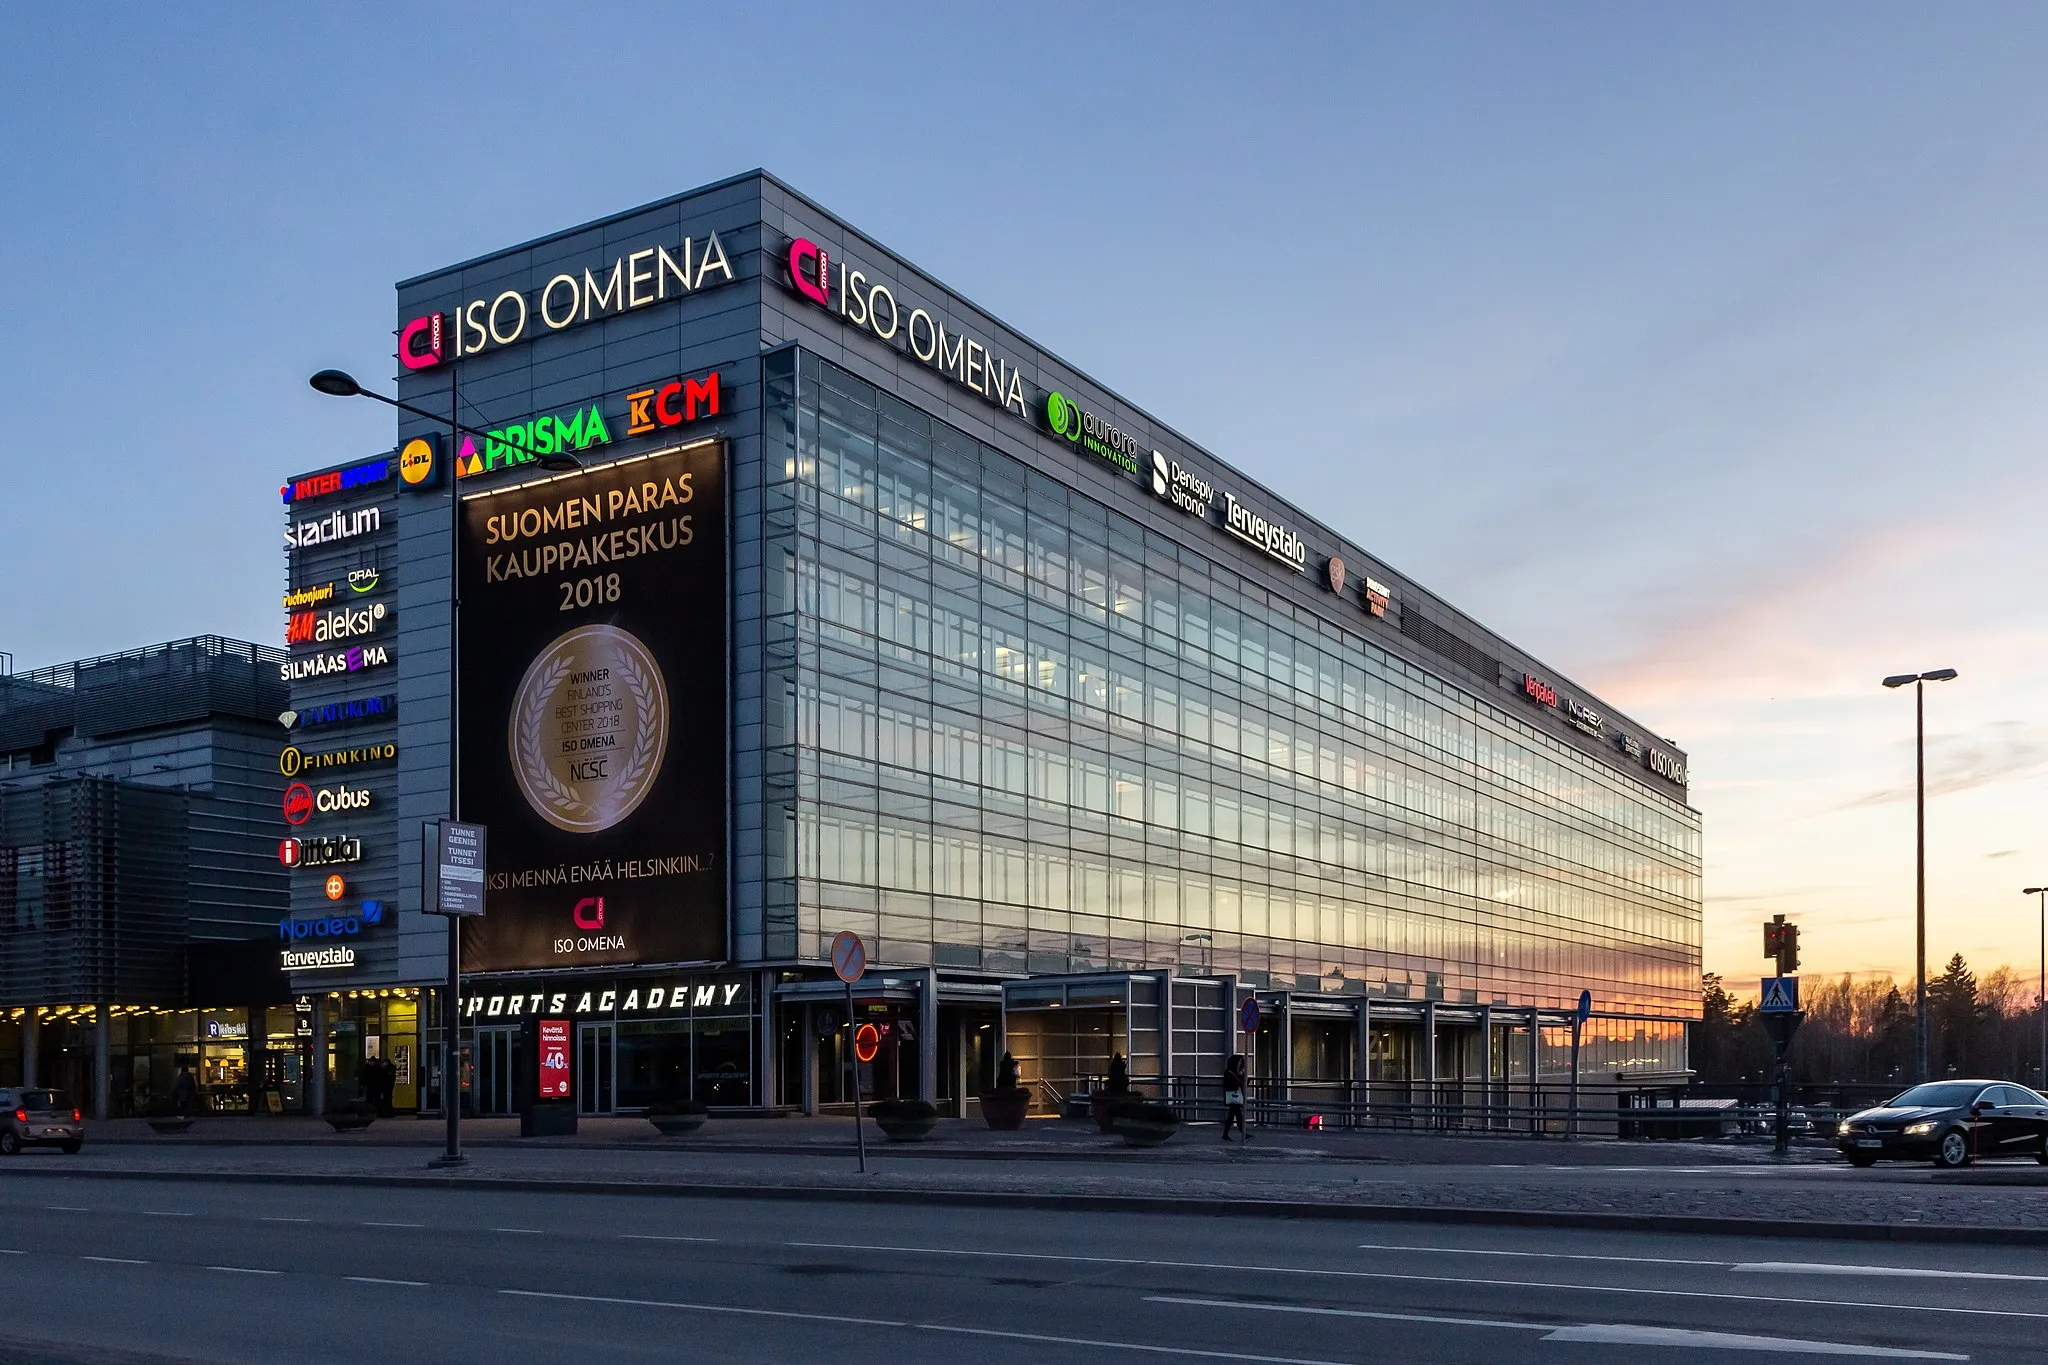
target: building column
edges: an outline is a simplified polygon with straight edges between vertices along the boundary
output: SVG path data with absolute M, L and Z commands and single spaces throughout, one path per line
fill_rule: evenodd
M 919 1076 L 918 1097 L 935 1105 L 937 1097 L 938 1041 L 938 980 L 935 968 L 928 967 L 924 969 L 919 992 L 919 1017 L 918 1058 Z
M 1284 1102 L 1292 1101 L 1292 1022 L 1291 991 L 1280 993 L 1277 1032 L 1277 1066 L 1279 1086 L 1279 1099 Z
M 1436 1016 L 1436 1001 L 1427 999 L 1423 1004 L 1422 1019 L 1422 1047 L 1423 1079 L 1430 1126 L 1437 1126 L 1436 1109 L 1438 1092 L 1436 1081 L 1436 1045 L 1437 1039 Z
M 101 1001 L 95 1008 L 93 1051 L 92 1113 L 95 1120 L 104 1121 L 110 1116 L 111 1082 L 110 1041 L 111 1029 L 110 1006 Z
M 1492 1008 L 1490 1004 L 1481 1008 L 1480 1044 L 1481 1048 L 1480 1070 L 1482 1103 L 1481 1128 L 1490 1130 L 1493 1125 L 1493 1092 L 1494 1076 L 1491 1044 L 1493 1036 L 1493 1021 Z
M 1354 1069 L 1358 1099 L 1357 1113 L 1361 1119 L 1369 1117 L 1371 1108 L 1371 1001 L 1369 996 L 1361 996 L 1358 1007 L 1356 1055 Z
M 968 1105 L 970 1097 L 970 1084 L 976 1074 L 972 1059 L 973 1032 L 969 1015 L 963 1010 L 957 1010 L 954 1025 L 955 1042 L 954 1055 L 954 1084 L 955 1101 L 952 1116 L 963 1119 L 968 1117 Z
M 26 1008 L 22 1028 L 22 1083 L 24 1087 L 34 1087 L 38 1085 L 40 1029 L 41 1025 L 39 1005 L 31 1005 Z
M 1536 1116 L 1541 1043 L 1540 1038 L 1541 1028 L 1539 1007 L 1531 1006 L 1528 1011 L 1527 1065 L 1528 1073 L 1528 1104 L 1532 1132 L 1540 1131 L 1540 1123 Z
M 249 1098 L 249 1112 L 252 1116 L 267 1112 L 263 1100 L 264 1051 L 267 1044 L 267 1012 L 264 1006 L 249 1006 L 245 1008 L 246 1036 L 244 1041 L 246 1090 Z
M 755 1103 L 765 1108 L 775 1104 L 776 1047 L 774 1034 L 775 1008 L 773 993 L 776 973 L 768 969 L 755 973 L 755 986 L 757 1006 L 752 1025 L 757 1040 L 756 1055 Z M 692 1066 L 694 1087 L 695 1061 L 693 1052 Z
M 306 1080 L 307 1105 L 310 1114 L 317 1116 L 326 1113 L 327 1095 L 329 1039 L 328 1005 L 326 992 L 314 993 L 311 999 L 311 1038 Z
M 802 1053 L 801 1104 L 803 1114 L 814 1117 L 819 1113 L 819 1100 L 817 1044 L 817 1024 L 814 1004 L 807 1002 L 801 1006 L 800 1023 L 803 1032 Z
M 1174 1074 L 1173 1023 L 1173 1005 L 1172 998 L 1174 981 L 1172 969 L 1162 969 L 1156 973 L 1159 982 L 1160 998 L 1160 1065 L 1162 1100 L 1170 1100 L 1172 1092 L 1172 1078 Z

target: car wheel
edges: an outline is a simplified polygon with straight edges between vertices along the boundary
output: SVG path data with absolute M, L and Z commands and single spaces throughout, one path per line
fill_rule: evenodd
M 78 1154 L 82 1149 L 82 1139 L 72 1139 L 60 1143 L 61 1151 L 68 1155 Z
M 18 1154 L 21 1148 L 19 1136 L 10 1129 L 0 1131 L 0 1156 L 12 1156 Z
M 1970 1157 L 1967 1136 L 1959 1129 L 1953 1129 L 1943 1135 L 1939 1142 L 1934 1160 L 1936 1165 L 1945 1169 L 1955 1169 L 1968 1164 Z
M 1868 1168 L 1874 1165 L 1878 1158 L 1874 1154 L 1862 1152 L 1850 1152 L 1845 1154 L 1850 1165 L 1857 1168 Z

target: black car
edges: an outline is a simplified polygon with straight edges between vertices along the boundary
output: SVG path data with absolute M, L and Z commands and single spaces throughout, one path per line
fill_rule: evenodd
M 2030 1156 L 2048 1165 L 2048 1099 L 2020 1085 L 1984 1080 L 1959 1080 L 1928 1083 L 1910 1088 L 1880 1107 L 1863 1110 L 1839 1122 L 1836 1143 L 1852 1165 L 1865 1168 L 1880 1159 L 1924 1159 L 1946 1168 L 1960 1167 L 1982 1156 Z

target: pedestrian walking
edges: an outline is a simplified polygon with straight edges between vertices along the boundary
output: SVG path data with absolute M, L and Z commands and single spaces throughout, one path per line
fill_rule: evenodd
M 1230 1141 L 1230 1129 L 1234 1122 L 1242 1139 L 1248 1143 L 1250 1137 L 1244 1121 L 1245 1103 L 1246 1063 L 1242 1054 L 1232 1054 L 1226 1065 L 1223 1078 L 1224 1101 L 1226 1109 L 1221 1141 Z

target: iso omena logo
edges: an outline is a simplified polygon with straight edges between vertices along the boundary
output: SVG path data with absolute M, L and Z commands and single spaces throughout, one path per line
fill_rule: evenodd
M 1048 393 L 1045 408 L 1047 422 L 1054 433 L 1070 441 L 1078 442 L 1082 433 L 1082 417 L 1080 408 L 1057 391 Z
M 521 679 L 508 720 L 508 748 L 515 777 L 526 800 L 547 822 L 572 833 L 595 833 L 622 822 L 647 796 L 659 774 L 668 745 L 669 703 L 662 671 L 645 645 L 629 632 L 611 625 L 589 625 L 564 633 L 540 652 Z

